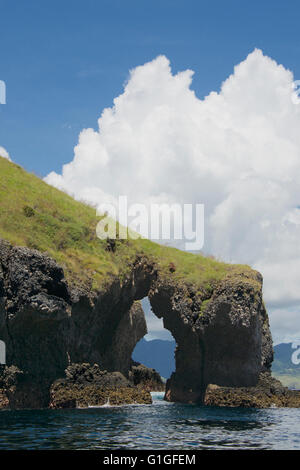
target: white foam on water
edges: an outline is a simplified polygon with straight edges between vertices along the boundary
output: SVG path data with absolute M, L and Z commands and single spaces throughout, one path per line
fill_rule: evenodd
M 151 394 L 153 402 L 157 402 L 158 401 L 160 402 L 164 400 L 164 398 L 165 392 L 151 392 Z

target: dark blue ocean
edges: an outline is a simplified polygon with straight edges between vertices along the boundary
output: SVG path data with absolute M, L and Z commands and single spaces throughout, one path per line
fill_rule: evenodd
M 153 405 L 139 405 L 71 410 L 13 411 L 0 411 L 0 449 L 152 449 L 194 450 L 199 449 L 300 449 L 300 409 L 247 409 L 211 408 L 191 405 L 173 404 L 162 401 L 162 394 L 153 394 L 154 401 Z

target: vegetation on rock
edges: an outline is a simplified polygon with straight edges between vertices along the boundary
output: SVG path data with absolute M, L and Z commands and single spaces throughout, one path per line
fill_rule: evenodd
M 111 400 L 117 403 L 138 400 L 139 393 L 148 393 L 140 400 L 148 402 L 150 394 L 127 382 L 131 372 L 131 355 L 135 345 L 146 334 L 144 314 L 136 302 L 148 295 L 153 312 L 164 321 L 164 325 L 172 334 L 177 344 L 175 355 L 177 368 L 166 384 L 166 400 L 202 404 L 207 385 L 213 383 L 233 387 L 250 387 L 256 385 L 260 372 L 269 370 L 273 357 L 272 342 L 267 315 L 262 298 L 262 276 L 247 266 L 226 264 L 200 254 L 196 255 L 157 244 L 145 239 L 131 240 L 99 240 L 96 235 L 97 215 L 93 208 L 76 201 L 10 162 L 0 158 L 0 334 L 7 347 L 7 365 L 18 367 L 24 374 L 24 380 L 18 386 L 10 401 L 15 408 L 30 408 L 47 407 L 50 401 L 52 407 L 102 404 L 107 397 L 103 380 L 113 378 L 89 367 L 82 375 L 81 365 L 68 370 L 66 379 L 62 379 L 65 370 L 70 363 L 96 363 L 111 374 L 121 371 L 124 377 L 112 390 Z
M 66 370 L 66 378 L 55 381 L 50 390 L 50 408 L 70 408 L 94 406 L 102 406 L 108 403 L 111 405 L 120 405 L 136 403 L 137 404 L 148 404 L 153 403 L 149 392 L 139 387 L 135 387 L 120 372 L 109 372 L 101 370 L 97 364 L 92 366 L 89 364 L 72 364 Z
M 126 277 L 137 257 L 144 256 L 155 265 L 161 277 L 169 278 L 177 282 L 182 282 L 186 285 L 192 284 L 205 298 L 216 282 L 228 276 L 237 280 L 242 274 L 253 286 L 255 290 L 260 288 L 251 269 L 243 265 L 232 265 L 217 261 L 211 257 L 183 252 L 177 249 L 164 246 L 141 238 L 137 240 L 123 240 L 117 239 L 109 250 L 107 240 L 99 240 L 96 235 L 96 226 L 100 219 L 96 214 L 96 210 L 90 206 L 75 200 L 70 196 L 50 186 L 34 175 L 27 172 L 18 165 L 0 157 L 0 238 L 8 240 L 12 245 L 25 246 L 45 252 L 63 267 L 67 280 L 81 285 L 83 283 L 94 290 L 100 290 L 115 277 Z
M 131 378 L 133 381 L 134 385 L 137 385 L 145 390 L 152 391 L 165 391 L 165 385 L 162 380 L 160 375 L 155 369 L 146 367 L 145 365 L 135 362 L 134 361 L 131 370 Z
M 300 391 L 292 391 L 282 385 L 280 381 L 274 378 L 267 372 L 261 374 L 258 383 L 255 387 L 238 387 L 234 388 L 230 387 L 221 387 L 214 385 L 209 385 L 206 391 L 204 402 L 204 404 L 210 406 L 233 407 L 252 407 L 257 408 L 280 407 L 291 407 L 300 408 Z

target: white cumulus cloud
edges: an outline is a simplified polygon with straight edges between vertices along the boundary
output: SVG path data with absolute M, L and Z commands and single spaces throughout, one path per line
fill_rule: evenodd
M 229 261 L 250 264 L 262 272 L 265 282 L 265 297 L 271 313 L 272 327 L 276 335 L 286 325 L 285 318 L 293 318 L 293 333 L 300 332 L 300 316 L 296 316 L 300 299 L 300 208 L 300 131 L 300 107 L 293 98 L 293 73 L 255 49 L 244 61 L 235 67 L 232 75 L 222 84 L 220 92 L 212 92 L 201 101 L 191 88 L 193 73 L 190 69 L 173 75 L 168 58 L 162 56 L 132 70 L 123 93 L 115 99 L 112 107 L 103 110 L 98 122 L 98 129 L 84 129 L 75 148 L 73 161 L 63 167 L 61 174 L 51 173 L 45 178 L 47 182 L 93 204 L 116 201 L 119 195 L 128 195 L 129 202 L 148 203 L 153 202 L 204 203 L 206 217 L 204 250 Z
M 0 146 L 0 156 L 5 158 L 11 161 L 11 159 L 8 152 L 7 151 L 4 147 Z

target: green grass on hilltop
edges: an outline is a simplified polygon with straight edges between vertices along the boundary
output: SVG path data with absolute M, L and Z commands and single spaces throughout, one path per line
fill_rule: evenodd
M 106 250 L 107 242 L 96 238 L 96 226 L 99 220 L 94 209 L 87 205 L 76 201 L 71 197 L 47 184 L 34 175 L 27 172 L 22 168 L 4 158 L 0 157 L 0 237 L 7 240 L 14 245 L 25 246 L 45 252 L 63 266 L 67 279 L 74 282 L 87 283 L 95 289 L 101 288 L 109 279 L 111 275 L 123 276 L 128 272 L 137 255 L 145 255 L 156 263 L 161 276 L 171 276 L 186 283 L 192 283 L 202 288 L 208 288 L 214 280 L 221 279 L 230 273 L 235 274 L 245 273 L 248 278 L 253 282 L 250 268 L 246 266 L 232 265 L 217 261 L 209 257 L 187 253 L 177 249 L 163 246 L 145 239 L 117 241 L 117 248 L 114 253 Z M 176 270 L 172 275 L 169 271 L 170 263 L 174 263 Z

